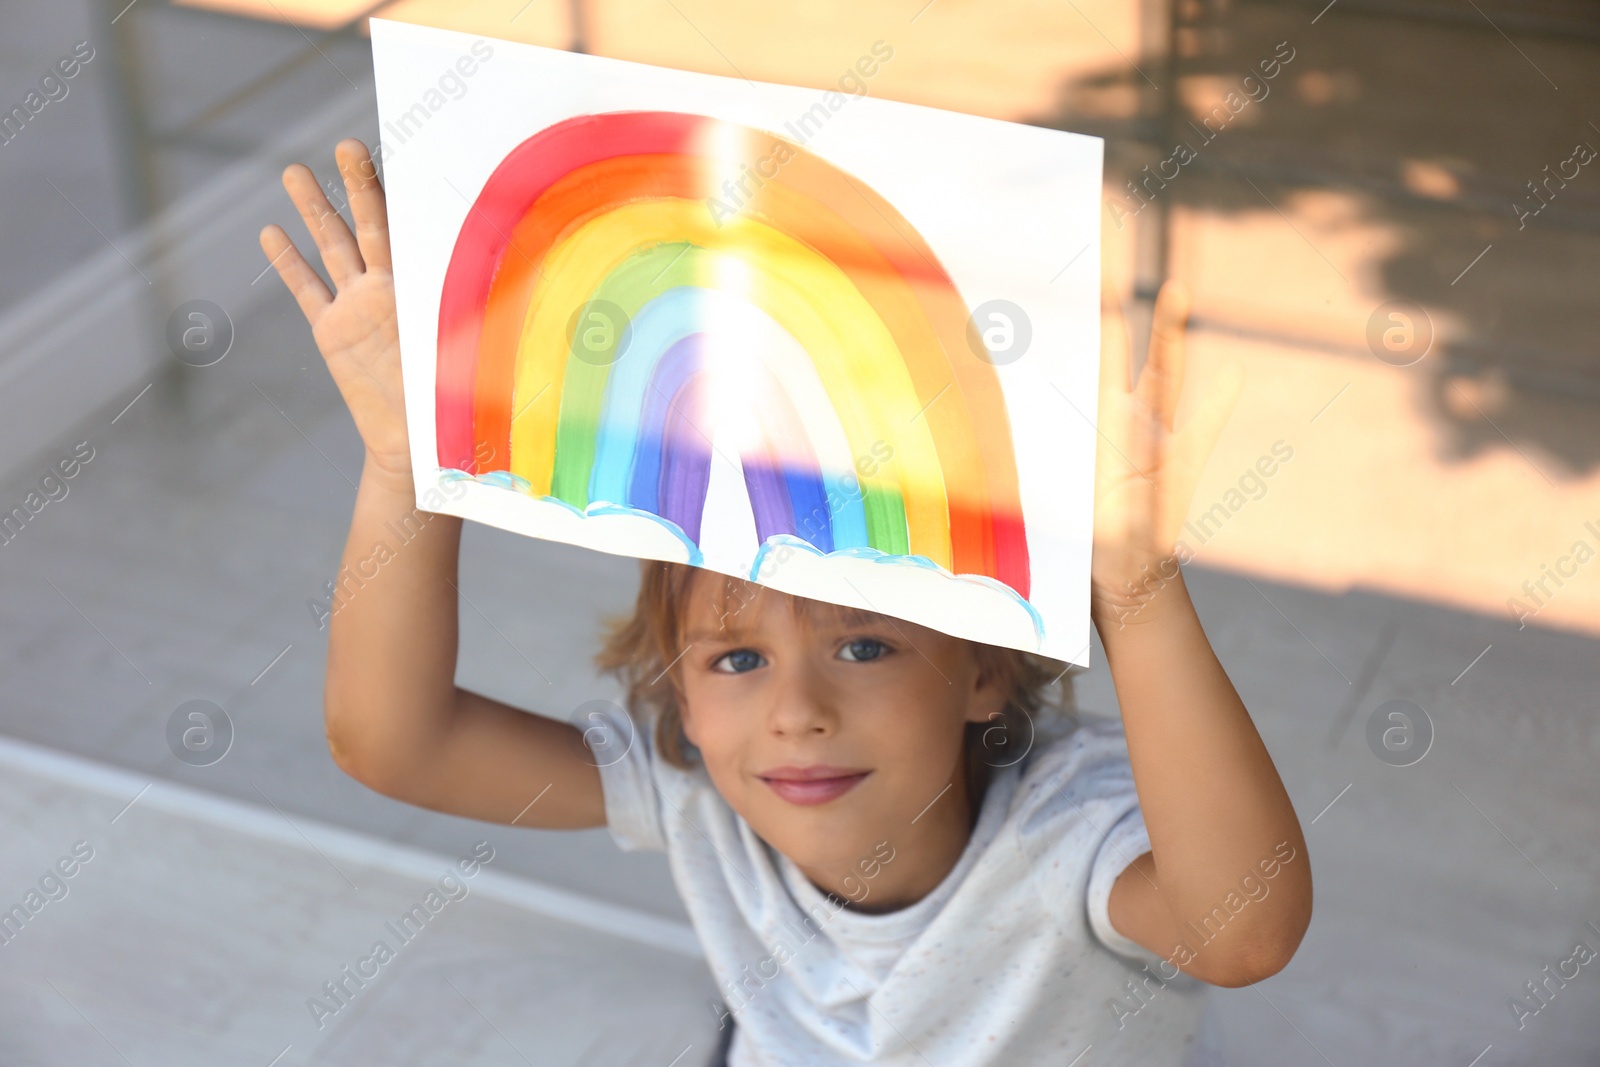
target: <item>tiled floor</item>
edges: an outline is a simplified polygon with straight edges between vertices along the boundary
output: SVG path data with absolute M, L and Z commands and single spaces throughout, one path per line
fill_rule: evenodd
M 1491 1046 L 1481 1065 L 1600 1063 L 1600 981 L 1575 980 L 1522 1028 L 1508 1005 L 1545 966 L 1570 957 L 1576 939 L 1600 948 L 1600 883 L 1593 814 L 1600 799 L 1596 642 L 1358 592 L 1338 598 L 1203 572 L 1191 583 L 1219 653 L 1262 731 L 1301 817 L 1316 876 L 1314 923 L 1290 968 L 1257 987 L 1212 994 L 1232 1064 L 1468 1063 Z M 1414 701 L 1432 720 L 1433 746 L 1412 766 L 1389 766 L 1368 746 L 1368 721 L 1393 699 Z
M 1190 584 L 1219 653 L 1256 718 L 1306 825 L 1318 889 L 1315 922 L 1288 970 L 1256 988 L 1213 993 L 1213 1016 L 1234 1064 L 1421 1062 L 1503 1064 L 1584 1064 L 1600 1060 L 1600 981 L 1575 979 L 1520 1031 L 1507 1003 L 1548 964 L 1564 959 L 1600 913 L 1593 813 L 1599 806 L 1596 642 L 1359 591 L 1339 597 L 1195 567 Z M 302 819 L 316 819 L 449 856 L 481 836 L 495 841 L 495 870 L 669 918 L 683 918 L 662 856 L 619 853 L 604 832 L 511 831 L 416 809 L 377 796 L 336 771 L 322 742 L 320 700 L 325 642 L 305 604 L 337 562 L 358 469 L 359 442 L 293 308 L 283 304 L 240 322 L 237 349 L 219 365 L 163 378 L 113 425 L 111 410 L 60 436 L 62 452 L 87 439 L 97 450 L 65 499 L 51 504 L 0 555 L 0 648 L 7 734 Z M 525 1050 L 548 1038 L 530 991 L 559 975 L 555 1016 L 582 1018 L 605 1000 L 606 982 L 638 981 L 628 998 L 666 997 L 661 1011 L 690 1028 L 700 1008 L 633 970 L 613 972 L 617 952 L 501 904 L 472 900 L 438 941 L 413 954 L 330 1035 L 313 1042 L 305 1002 L 416 886 L 381 874 L 347 896 L 325 860 L 296 847 L 251 845 L 136 807 L 111 827 L 118 803 L 7 775 L 5 892 L 15 896 L 80 836 L 91 836 L 107 862 L 84 868 L 69 897 L 0 954 L 6 1011 L 26 1014 L 17 1062 L 114 1061 L 84 1015 L 127 1049 L 166 1051 L 132 1061 L 178 1063 L 208 1046 L 265 1065 L 286 1043 L 336 1062 L 430 1062 L 421 1050 L 460 1046 L 464 1062 L 500 1062 L 505 1043 L 484 1018 Z M 636 579 L 632 562 L 469 526 L 462 564 L 462 684 L 556 716 L 610 690 L 586 668 L 599 613 L 626 607 Z M 180 764 L 165 746 L 166 722 L 179 703 L 213 699 L 232 715 L 237 735 L 228 756 L 207 769 Z M 1421 763 L 1395 768 L 1376 759 L 1365 738 L 1369 716 L 1396 697 L 1426 709 L 1436 737 Z M 1102 665 L 1080 679 L 1080 700 L 1099 711 L 1116 709 Z M 19 498 L 31 476 L 25 470 L 0 481 L 0 499 Z M 570 1062 L 580 1046 L 553 1042 L 546 1062 Z M 448 1007 L 465 994 L 483 1014 Z M 1163 1025 L 1158 1001 L 1139 1024 Z
M 0 604 L 0 652 L 6 672 L 5 728 L 9 733 L 259 803 L 264 796 L 289 810 L 318 814 L 403 841 L 443 848 L 463 833 L 461 821 L 411 808 L 373 793 L 336 771 L 322 739 L 321 694 L 326 637 L 307 605 L 337 566 L 360 465 L 360 442 L 293 306 L 278 306 L 240 323 L 234 352 L 211 369 L 178 367 L 120 416 L 114 407 L 62 436 L 63 448 L 87 439 L 96 450 L 62 500 L 49 504 L 0 554 L 6 596 Z M 636 563 L 470 527 L 461 570 L 462 683 L 523 706 L 562 717 L 586 700 L 615 694 L 586 668 L 600 610 L 619 611 L 632 602 Z M 682 917 L 663 863 L 618 852 L 604 832 L 556 833 L 523 830 L 505 847 L 507 865 L 560 885 Z M 174 758 L 166 745 L 166 721 L 181 703 L 194 699 L 214 700 L 232 716 L 237 738 L 225 759 L 209 768 L 190 768 Z M 0 500 L 21 498 L 35 474 L 20 470 L 0 483 Z
M 0 954 L 0 1061 L 11 1067 L 116 1063 L 208 1067 L 221 1063 L 297 1065 L 598 1064 L 696 1067 L 710 1059 L 716 1031 L 707 1003 L 717 992 L 687 929 L 665 921 L 622 938 L 594 927 L 629 928 L 557 899 L 498 868 L 503 827 L 462 828 L 446 854 L 400 848 L 304 819 L 158 782 L 96 764 L 39 755 L 0 741 L 0 816 L 9 837 L 0 869 L 7 909 L 42 885 L 28 912 L 10 913 Z M 564 922 L 550 911 L 576 915 L 588 922 Z M 616 1011 L 626 1008 L 628 1026 L 617 1027 Z
M 178 367 L 56 438 L 51 459 L 89 441 L 96 456 L 0 556 L 0 733 L 121 768 L 137 779 L 0 768 L 0 908 L 18 901 L 80 839 L 96 853 L 0 954 L 0 1064 L 297 1064 L 658 1064 L 697 1062 L 707 1039 L 709 977 L 696 959 L 548 917 L 531 882 L 680 923 L 684 916 L 662 856 L 619 853 L 605 832 L 512 831 L 409 807 L 372 793 L 336 771 L 322 740 L 324 637 L 307 606 L 339 561 L 361 446 L 293 304 L 279 289 L 266 310 L 240 318 L 234 351 L 210 369 Z M 1258 722 L 1305 824 L 1316 877 L 1316 918 L 1288 970 L 1255 988 L 1212 992 L 1210 1018 L 1233 1066 L 1600 1064 L 1600 964 L 1545 989 L 1548 1003 L 1520 1025 L 1510 1003 L 1584 944 L 1600 949 L 1600 705 L 1600 642 L 1360 590 L 1341 596 L 1194 565 L 1189 580 L 1217 650 Z M 1409 57 L 1444 45 L 1438 25 L 1373 23 L 1372 5 L 1333 9 L 1314 33 L 1305 12 L 1243 4 L 1255 26 L 1293 19 L 1308 76 L 1274 97 L 1257 147 L 1297 159 L 1329 129 L 1393 155 L 1472 150 L 1489 179 L 1519 184 L 1566 143 L 1566 117 L 1544 113 L 1546 87 L 1500 37 L 1481 28 L 1467 43 L 1504 68 L 1458 62 L 1471 87 Z M 557 717 L 615 690 L 587 669 L 600 615 L 630 603 L 637 571 L 633 562 L 469 525 L 462 561 L 461 684 Z M 1505 239 L 1415 203 L 1377 213 L 1416 232 L 1372 269 L 1386 291 L 1454 302 L 1479 339 L 1514 353 L 1526 341 L 1591 355 L 1582 282 L 1593 225 Z M 1079 126 L 1094 109 L 1046 107 L 1053 89 L 1084 85 L 1089 16 L 1141 58 L 1103 4 L 1056 11 L 1054 37 L 978 5 L 939 7 L 919 28 L 951 51 L 904 39 L 904 82 L 882 92 L 995 113 L 1037 97 L 1036 118 Z M 1264 237 L 1213 220 L 1255 211 L 1316 272 L 1324 267 L 1241 183 L 1179 185 L 1178 259 L 1214 319 L 1339 339 L 1365 322 L 1365 307 L 1334 322 Z M 1305 543 L 1362 546 L 1409 534 L 1447 561 L 1466 551 L 1424 532 L 1359 528 L 1379 489 L 1418 485 L 1416 452 L 1381 452 L 1376 461 L 1275 492 L 1281 512 L 1306 517 Z M 819 8 L 808 51 L 761 28 L 737 48 L 745 7 L 726 4 L 723 24 L 663 7 L 598 27 L 637 58 L 681 57 L 715 38 L 759 77 L 758 45 L 832 69 L 841 29 Z M 488 838 L 496 859 L 439 921 L 318 1030 L 306 1002 L 424 894 L 438 865 Z M 165 742 L 172 712 L 192 698 L 222 704 L 237 730 L 229 755 L 205 769 L 178 762 Z M 1368 745 L 1368 721 L 1393 698 L 1415 702 L 1432 720 L 1433 746 L 1414 766 L 1387 766 Z M 1514 391 L 1509 431 L 1589 471 L 1594 437 Z M 1458 480 L 1413 499 L 1483 519 L 1523 517 L 1498 482 Z M 55 192 L 34 181 L 42 224 L 17 233 L 75 256 L 97 240 Z M 1534 52 L 1574 101 L 1592 72 L 1592 49 L 1543 38 Z M 1253 366 L 1315 411 L 1305 372 L 1277 341 Z M 1316 100 L 1313 64 L 1367 89 L 1332 108 Z M 88 197 L 97 171 L 73 166 L 61 190 L 103 223 L 110 205 Z M 1079 696 L 1093 710 L 1116 711 L 1099 647 Z M 1253 29 L 1207 63 L 1230 77 L 1257 45 Z M 0 508 L 18 503 L 43 470 L 0 473 Z M 1391 434 L 1378 407 L 1352 411 L 1350 436 Z M 1499 430 L 1450 416 L 1447 428 L 1500 447 Z M 159 783 L 179 783 L 248 808 L 195 797 L 191 812 Z M 0 287 L 16 292 L 38 267 L 15 255 Z M 1452 281 L 1482 240 L 1496 249 L 1459 288 Z M 1373 128 L 1373 118 L 1420 124 L 1443 141 Z M 105 118 L 84 91 L 61 122 Z M 1253 433 L 1276 434 L 1277 405 L 1257 404 Z M 630 1013 L 625 1039 L 601 1020 L 618 1003 Z M 974 25 L 1000 35 L 967 64 Z M 902 11 L 859 7 L 862 20 L 905 21 Z M 1531 495 L 1526 521 L 1548 521 L 1549 499 Z M 1159 1000 L 1129 1025 L 1166 1026 Z M 1482 535 L 1475 550 L 1498 560 L 1506 540 Z M 1273 284 L 1237 269 L 1248 251 Z M 1506 134 L 1564 138 L 1507 148 Z M 275 46 L 300 46 L 297 32 L 273 30 Z M 17 157 L 19 181 L 44 161 Z M 1562 203 L 1594 206 L 1587 186 Z M 155 34 L 176 51 L 189 38 Z M 1135 78 L 1117 61 L 1113 83 Z

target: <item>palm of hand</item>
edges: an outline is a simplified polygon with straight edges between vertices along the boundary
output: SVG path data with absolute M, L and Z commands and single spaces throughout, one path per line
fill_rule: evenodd
M 408 456 L 405 421 L 390 417 L 390 413 L 404 410 L 398 347 L 394 287 L 391 272 L 370 268 L 347 282 L 312 324 L 313 337 L 326 362 L 369 449 L 376 457 Z
M 1177 534 L 1185 520 L 1197 481 L 1242 388 L 1243 370 L 1236 362 L 1226 367 L 1219 381 L 1195 403 L 1193 414 L 1178 428 L 1175 417 L 1182 396 L 1185 368 L 1184 332 L 1189 297 L 1180 282 L 1167 282 L 1157 298 L 1148 357 L 1136 385 L 1130 386 L 1130 354 L 1121 315 L 1114 296 L 1104 296 L 1094 516 L 1094 545 L 1091 580 L 1094 611 L 1097 616 L 1134 607 L 1151 594 L 1150 579 L 1161 567 L 1170 570 Z
M 366 445 L 368 456 L 386 475 L 408 484 L 410 465 L 397 332 L 396 305 L 384 194 L 365 144 L 348 138 L 336 146 L 336 158 L 348 193 L 355 230 L 354 235 L 334 209 L 308 168 L 295 163 L 284 170 L 283 183 L 312 236 L 338 293 L 334 295 L 280 227 L 271 224 L 262 230 L 259 241 L 312 327 L 313 337 Z

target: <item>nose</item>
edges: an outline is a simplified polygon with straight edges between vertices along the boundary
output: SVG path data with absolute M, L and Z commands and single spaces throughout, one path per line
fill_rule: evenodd
M 827 736 L 838 728 L 838 695 L 823 676 L 803 662 L 794 662 L 788 668 L 774 673 L 767 717 L 768 729 L 775 734 L 788 737 Z

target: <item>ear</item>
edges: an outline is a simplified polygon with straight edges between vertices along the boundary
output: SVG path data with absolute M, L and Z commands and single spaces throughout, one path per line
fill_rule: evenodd
M 1007 694 L 1001 684 L 998 672 L 991 667 L 987 667 L 975 653 L 973 657 L 974 671 L 972 677 L 972 688 L 969 695 L 966 722 L 990 722 L 1002 712 L 1007 703 Z

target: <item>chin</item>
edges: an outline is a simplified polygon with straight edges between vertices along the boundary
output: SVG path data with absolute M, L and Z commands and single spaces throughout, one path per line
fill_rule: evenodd
M 814 868 L 850 868 L 863 855 L 871 852 L 872 844 L 883 836 L 873 837 L 869 827 L 863 825 L 859 814 L 817 809 L 776 811 L 769 808 L 763 812 L 762 829 L 756 829 L 759 836 L 799 866 Z M 746 817 L 754 829 L 759 825 Z

